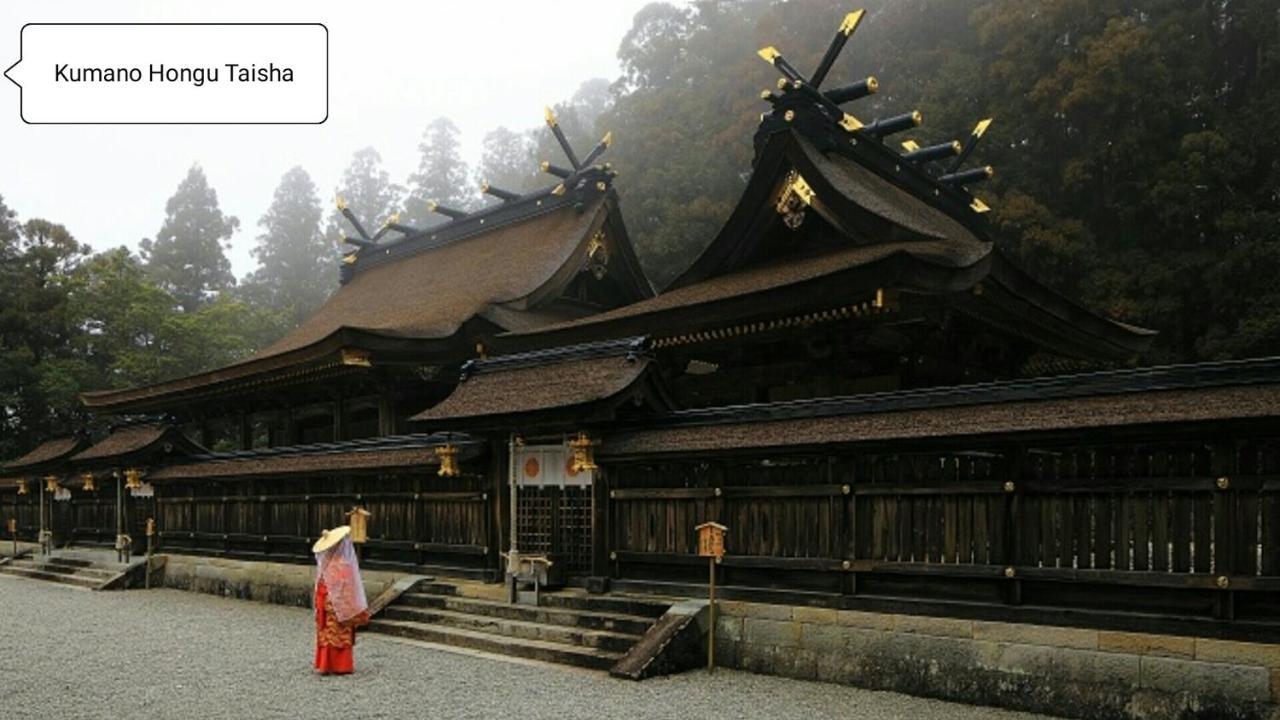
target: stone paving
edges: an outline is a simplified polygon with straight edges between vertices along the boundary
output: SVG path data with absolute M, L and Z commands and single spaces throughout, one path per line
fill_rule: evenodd
M 958 720 L 1034 718 L 1039 716 L 731 671 L 697 672 L 638 683 L 610 678 L 602 673 L 459 653 L 370 635 L 359 638 L 356 676 L 320 677 L 311 672 L 313 641 L 309 611 L 172 590 L 92 592 L 16 578 L 0 577 L 0 717 L 9 719 L 148 718 L 332 718 L 752 718 Z

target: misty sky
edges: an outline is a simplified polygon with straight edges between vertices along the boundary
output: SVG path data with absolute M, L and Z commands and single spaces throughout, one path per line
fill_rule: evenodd
M 136 249 L 138 239 L 154 236 L 164 218 L 164 204 L 194 161 L 203 166 L 224 210 L 242 221 L 229 255 L 238 278 L 257 265 L 250 254 L 262 215 L 283 172 L 301 164 L 316 182 L 327 214 L 338 181 L 354 150 L 372 144 L 382 155 L 393 180 L 401 183 L 417 164 L 417 146 L 423 127 L 436 115 L 449 115 L 462 130 L 467 161 L 477 161 L 483 134 L 500 124 L 519 130 L 541 123 L 543 106 L 568 98 L 585 78 L 618 76 L 617 46 L 646 0 L 583 0 L 444 2 L 222 0 L 218 2 L 118 0 L 3 0 L 0 4 L 0 69 L 19 59 L 19 30 L 27 22 L 324 22 L 330 30 L 330 112 L 328 122 L 314 126 L 26 126 L 19 118 L 19 88 L 0 76 L 0 194 L 22 220 L 39 216 L 65 224 L 77 238 L 99 250 L 124 244 Z

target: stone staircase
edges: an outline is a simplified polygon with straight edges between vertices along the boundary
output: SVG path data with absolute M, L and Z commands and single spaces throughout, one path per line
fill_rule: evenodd
M 375 617 L 370 626 L 371 631 L 424 641 L 531 659 L 602 670 L 610 669 L 670 607 L 670 602 L 641 597 L 589 595 L 577 590 L 541 594 L 541 605 L 511 604 L 488 593 L 489 597 L 468 596 L 468 586 L 426 580 L 415 585 Z
M 117 563 L 106 563 L 92 559 L 81 557 L 55 555 L 50 557 L 33 556 L 12 559 L 0 566 L 0 574 L 15 576 L 45 581 L 91 590 L 98 589 L 106 583 L 114 579 L 130 566 Z

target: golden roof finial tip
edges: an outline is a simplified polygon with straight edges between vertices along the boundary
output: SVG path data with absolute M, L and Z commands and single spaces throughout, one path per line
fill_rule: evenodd
M 772 46 L 768 46 L 759 50 L 757 53 L 761 58 L 770 63 L 773 64 L 780 54 L 776 48 Z
M 861 9 L 848 13 L 844 18 L 838 31 L 847 36 L 852 34 L 857 27 L 865 13 L 865 10 Z

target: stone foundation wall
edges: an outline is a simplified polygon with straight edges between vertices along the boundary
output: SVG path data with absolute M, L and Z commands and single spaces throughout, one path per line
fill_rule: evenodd
M 154 556 L 152 585 L 271 603 L 307 607 L 312 603 L 311 595 L 315 580 L 315 565 L 222 559 L 208 557 L 170 554 Z M 370 602 L 404 575 L 396 572 L 361 570 L 366 593 Z
M 1146 634 L 724 601 L 718 605 L 716 647 L 718 664 L 749 671 L 840 683 L 977 704 L 1006 707 L 1070 717 L 1139 720 L 1162 718 L 1280 718 L 1280 645 Z

